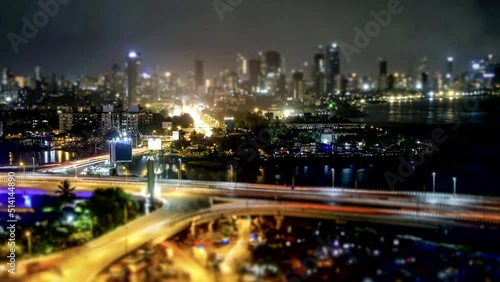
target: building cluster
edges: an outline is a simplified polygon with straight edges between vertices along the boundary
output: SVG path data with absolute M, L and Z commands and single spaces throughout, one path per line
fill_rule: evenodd
M 95 131 L 96 131 L 103 135 L 111 131 L 116 132 L 124 136 L 136 136 L 139 132 L 140 126 L 148 125 L 152 123 L 153 115 L 150 111 L 141 110 L 139 106 L 130 106 L 127 108 L 122 108 L 111 105 L 107 105 L 93 109 L 71 109 L 73 108 L 67 109 L 63 112 L 59 113 L 59 132 L 63 133 L 71 130 L 75 127 L 80 126 L 84 128 L 93 127 Z
M 133 135 L 140 123 L 139 115 L 147 115 L 147 110 L 133 111 L 138 105 L 145 109 L 162 109 L 179 116 L 183 107 L 202 105 L 201 110 L 206 109 L 205 105 L 211 108 L 211 114 L 221 121 L 227 112 L 236 112 L 244 109 L 243 105 L 257 105 L 264 112 L 275 112 L 284 116 L 295 109 L 323 114 L 338 106 L 338 101 L 355 101 L 347 104 L 354 105 L 360 101 L 370 101 L 372 97 L 388 100 L 404 97 L 415 97 L 420 98 L 437 93 L 466 93 L 471 91 L 500 88 L 500 64 L 492 54 L 483 59 L 472 61 L 469 71 L 460 73 L 455 68 L 455 59 L 450 57 L 443 61 L 443 71 L 433 73 L 429 70 L 427 57 L 421 58 L 417 67 L 406 73 L 391 72 L 389 62 L 383 58 L 378 59 L 378 73 L 371 75 L 350 74 L 342 73 L 341 64 L 341 46 L 335 42 L 324 46 L 320 46 L 315 54 L 311 55 L 312 63 L 305 63 L 302 69 L 288 71 L 284 55 L 274 50 L 259 52 L 256 56 L 248 58 L 240 54 L 236 55 L 236 66 L 224 69 L 214 75 L 207 75 L 204 70 L 204 62 L 200 59 L 195 60 L 192 70 L 185 79 L 174 72 L 148 69 L 141 65 L 142 53 L 130 51 L 124 59 L 123 67 L 114 63 L 108 72 L 97 76 L 81 75 L 75 82 L 54 74 L 44 74 L 40 66 L 35 66 L 30 76 L 16 75 L 11 68 L 3 68 L 0 77 L 0 106 L 2 111 L 21 110 L 38 110 L 46 107 L 52 109 L 79 107 L 100 108 L 105 110 L 82 113 L 67 109 L 59 112 L 59 131 L 67 131 L 87 119 L 99 124 L 99 132 L 114 129 Z M 5 119 L 1 119 L 4 130 L 10 126 Z M 349 107 L 343 107 L 344 112 L 352 111 Z

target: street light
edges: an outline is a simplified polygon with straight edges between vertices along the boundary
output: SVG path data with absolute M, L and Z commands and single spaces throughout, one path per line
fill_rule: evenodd
M 126 167 L 124 166 L 122 166 L 122 167 L 124 171 L 124 173 L 126 177 L 126 182 L 128 182 L 128 171 Z
M 33 167 L 32 170 L 33 168 L 33 173 L 35 173 L 35 157 L 32 157 L 33 163 Z
M 179 164 L 178 177 L 178 181 L 179 185 L 180 185 L 182 174 L 182 161 L 179 157 Z
M 456 186 L 457 178 L 455 177 L 452 178 L 453 182 L 453 195 L 456 196 Z
M 23 169 L 23 174 L 25 174 L 25 167 L 23 162 L 21 162 L 20 165 Z
M 335 169 L 333 168 L 331 169 L 332 173 L 332 188 L 335 188 Z
M 26 235 L 28 242 L 28 254 L 31 258 L 32 250 L 32 246 L 31 235 L 30 231 L 26 231 L 25 235 Z
M 433 193 L 435 193 L 435 183 L 436 173 L 434 172 L 432 172 L 433 182 Z

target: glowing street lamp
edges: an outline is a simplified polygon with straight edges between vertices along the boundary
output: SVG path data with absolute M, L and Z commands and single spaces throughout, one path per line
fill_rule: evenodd
M 179 164 L 178 177 L 178 181 L 179 185 L 180 185 L 182 174 L 182 161 L 179 157 Z
M 432 173 L 433 181 L 433 193 L 435 193 L 435 185 L 436 173 L 434 172 Z
M 32 239 L 30 231 L 26 231 L 25 235 L 27 239 L 28 247 L 27 245 L 28 249 L 28 254 L 31 258 L 32 252 Z
M 332 188 L 335 188 L 335 169 L 333 168 L 331 169 L 332 173 Z
M 25 169 L 24 162 L 21 162 L 20 165 L 23 169 L 23 174 L 25 174 Z
M 453 195 L 456 196 L 456 186 L 457 178 L 455 177 L 452 178 L 453 182 Z

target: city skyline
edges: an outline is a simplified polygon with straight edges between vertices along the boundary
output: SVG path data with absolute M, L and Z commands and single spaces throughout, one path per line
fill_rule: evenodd
M 329 3 L 325 1 L 306 4 L 292 1 L 275 1 L 265 4 L 259 1 L 242 1 L 240 5 L 225 13 L 222 22 L 212 2 L 202 4 L 191 2 L 148 3 L 134 4 L 126 2 L 117 7 L 115 3 L 85 3 L 89 12 L 72 16 L 73 12 L 82 8 L 80 3 L 69 1 L 50 19 L 28 43 L 20 44 L 17 56 L 6 34 L 13 33 L 22 35 L 23 17 L 29 18 L 42 8 L 35 3 L 9 2 L 9 15 L 2 14 L 2 25 L 0 29 L 6 36 L 0 43 L 0 60 L 2 67 L 10 66 L 15 73 L 30 74 L 34 65 L 41 65 L 45 73 L 66 74 L 71 80 L 81 75 L 109 72 L 113 62 L 123 66 L 126 55 L 132 49 L 143 53 L 142 61 L 144 68 L 154 70 L 159 65 L 161 70 L 175 71 L 183 76 L 192 69 L 194 58 L 203 59 L 207 76 L 212 75 L 225 68 L 234 69 L 236 65 L 236 54 L 240 53 L 249 59 L 256 58 L 259 51 L 277 50 L 287 59 L 287 75 L 294 69 L 301 69 L 306 60 L 311 66 L 318 43 L 324 46 L 333 42 L 352 44 L 356 27 L 362 28 L 373 19 L 372 11 L 378 12 L 386 8 L 390 1 L 359 1 L 346 5 L 339 1 Z M 350 64 L 341 52 L 341 73 L 357 72 L 364 74 L 376 74 L 378 69 L 377 58 L 384 57 L 389 63 L 389 72 L 406 72 L 417 67 L 421 57 L 428 56 L 430 72 L 445 72 L 446 57 L 455 57 L 455 71 L 460 72 L 470 68 L 470 61 L 484 58 L 487 54 L 498 54 L 499 39 L 495 24 L 500 20 L 493 18 L 494 4 L 483 1 L 465 1 L 421 3 L 401 1 L 402 12 L 392 16 L 391 22 L 358 54 L 353 54 Z M 438 17 L 439 12 L 445 8 L 456 17 Z M 123 17 L 130 10 L 137 11 L 124 21 Z M 255 20 L 256 14 L 263 20 L 259 24 Z M 108 15 L 116 20 L 109 21 Z

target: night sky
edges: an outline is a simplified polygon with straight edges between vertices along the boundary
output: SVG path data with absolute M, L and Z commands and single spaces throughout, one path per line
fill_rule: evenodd
M 388 0 L 244 0 L 231 12 L 226 12 L 221 22 L 211 0 L 70 0 L 28 43 L 19 45 L 19 53 L 15 54 L 7 37 L 9 31 L 21 35 L 22 17 L 32 18 L 34 13 L 40 10 L 36 0 L 0 0 L 0 67 L 10 66 L 16 74 L 32 75 L 32 65 L 41 64 L 43 73 L 65 74 L 73 78 L 81 74 L 95 74 L 108 72 L 114 62 L 123 65 L 128 50 L 135 49 L 143 53 L 143 67 L 153 70 L 158 64 L 162 71 L 174 71 L 184 76 L 193 66 L 195 57 L 204 59 L 207 74 L 212 74 L 224 67 L 235 68 L 236 53 L 241 53 L 248 57 L 255 57 L 259 51 L 271 49 L 279 50 L 286 58 L 288 71 L 301 67 L 305 61 L 311 61 L 318 45 L 335 41 L 353 44 L 354 26 L 364 27 L 372 18 L 369 11 L 386 9 Z M 400 0 L 404 10 L 398 15 L 394 15 L 390 24 L 358 55 L 353 55 L 350 65 L 342 56 L 341 71 L 345 73 L 354 71 L 367 74 L 377 73 L 377 57 L 385 57 L 389 63 L 389 71 L 408 71 L 424 55 L 428 55 L 430 70 L 435 71 L 444 69 L 446 57 L 455 56 L 459 69 L 464 70 L 472 59 L 480 59 L 489 53 L 500 55 L 500 17 L 494 17 L 500 10 L 500 0 Z M 225 3 L 229 0 L 218 0 Z

